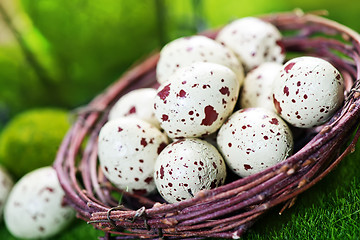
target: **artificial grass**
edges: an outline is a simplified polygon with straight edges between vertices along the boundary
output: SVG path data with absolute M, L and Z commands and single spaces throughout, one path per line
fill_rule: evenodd
M 247 240 L 286 239 L 296 240 L 319 239 L 359 239 L 360 235 L 360 171 L 358 170 L 360 165 L 360 141 L 357 145 L 357 151 L 347 157 L 340 163 L 338 167 L 315 186 L 299 196 L 295 204 L 292 208 L 288 209 L 280 216 L 278 212 L 281 208 L 281 206 L 271 210 L 263 217 L 257 221 L 253 227 L 244 235 L 243 239 Z M 80 220 L 76 220 L 71 226 L 62 233 L 50 239 L 58 240 L 79 239 L 96 239 L 105 235 L 100 231 L 96 230 L 91 226 Z M 11 236 L 2 222 L 0 225 L 0 239 L 15 240 L 19 240 Z
M 76 219 L 71 225 L 58 235 L 51 237 L 51 240 L 74 240 L 72 239 L 82 240 L 86 239 L 87 240 L 97 239 L 100 237 L 104 236 L 104 233 L 98 230 L 97 230 L 90 225 L 83 221 Z M 3 223 L 1 223 L 0 226 L 0 239 L 5 240 L 24 240 L 15 237 L 10 234 Z
M 256 222 L 252 229 L 243 237 L 247 240 L 274 239 L 299 239 L 303 240 L 308 239 L 360 239 L 360 171 L 358 170 L 360 166 L 360 142 L 358 142 L 356 151 L 348 156 L 341 162 L 337 168 L 316 185 L 298 197 L 296 204 L 281 215 L 278 214 L 281 206 L 270 211 L 263 218 Z

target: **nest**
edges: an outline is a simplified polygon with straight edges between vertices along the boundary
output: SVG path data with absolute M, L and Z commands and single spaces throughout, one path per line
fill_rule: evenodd
M 97 156 L 97 138 L 100 130 L 106 121 L 109 109 L 123 94 L 137 88 L 156 86 L 155 68 L 160 55 L 157 52 L 135 66 L 86 106 L 79 111 L 77 119 L 61 144 L 54 166 L 66 195 L 64 201 L 76 210 L 78 217 L 90 223 L 95 227 L 104 231 L 106 239 L 153 238 L 202 238 L 206 237 L 225 238 L 239 238 L 255 223 L 257 219 L 274 206 L 283 205 L 282 211 L 293 204 L 296 197 L 326 176 L 348 154 L 354 151 L 356 143 L 360 135 L 360 130 L 353 133 L 358 127 L 360 116 L 360 37 L 358 33 L 338 23 L 316 15 L 299 12 L 291 12 L 263 16 L 262 19 L 271 22 L 283 33 L 284 39 L 283 44 L 288 54 L 317 56 L 329 61 L 342 73 L 346 87 L 345 100 L 341 109 L 324 125 L 306 132 L 306 136 L 300 136 L 307 141 L 301 144 L 295 153 L 284 161 L 259 173 L 245 178 L 229 181 L 226 185 L 210 190 L 200 192 L 192 199 L 172 204 L 161 203 L 159 195 L 144 197 L 123 192 L 112 185 L 104 176 L 99 166 Z M 212 38 L 216 36 L 217 30 L 203 33 Z

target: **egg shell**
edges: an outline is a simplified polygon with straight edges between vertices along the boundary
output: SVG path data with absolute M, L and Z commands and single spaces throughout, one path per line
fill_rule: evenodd
M 299 57 L 291 60 L 286 63 L 274 82 L 273 94 L 275 107 L 278 113 L 288 122 L 296 127 L 305 128 L 314 127 L 322 124 L 328 120 L 342 104 L 344 100 L 344 84 L 342 76 L 336 68 L 328 62 L 320 58 L 314 57 Z
M 65 194 L 59 183 L 55 170 L 51 167 L 44 167 L 35 170 L 22 177 L 15 185 L 8 198 L 4 211 L 4 215 L 5 223 L 7 228 L 13 236 L 20 238 L 32 239 L 36 238 L 49 238 L 62 231 L 75 216 L 75 211 L 70 207 L 65 205 L 63 201 Z
M 240 84 L 242 84 L 244 77 L 244 73 L 242 65 L 232 51 L 214 40 L 204 36 L 192 36 L 190 37 L 185 37 L 174 40 L 163 47 L 160 53 L 160 58 L 156 68 L 157 79 L 159 83 L 163 83 L 167 81 L 171 75 L 181 68 L 196 62 L 211 62 L 220 64 L 228 67 L 233 70 L 236 74 Z
M 277 115 L 273 112 L 262 108 L 248 108 L 236 111 L 220 129 L 217 138 L 218 147 L 230 169 L 240 176 L 245 177 L 261 171 L 282 161 L 292 154 L 293 146 L 293 139 L 291 131 L 284 121 Z
M 154 165 L 157 158 L 161 151 L 165 148 L 168 143 L 168 139 L 166 135 L 150 124 L 140 119 L 124 118 L 118 118 L 107 122 L 102 128 L 99 134 L 98 153 L 100 164 L 105 176 L 117 187 L 124 190 L 141 195 L 148 194 L 155 190 L 155 184 L 153 178 Z
M 8 172 L 2 167 L 0 165 L 0 219 L 2 219 L 1 217 L 3 212 L 4 206 L 8 197 L 9 194 L 14 184 L 12 179 Z
M 232 50 L 242 63 L 246 71 L 249 71 L 255 67 L 260 65 L 261 63 L 270 61 L 282 63 L 285 57 L 285 52 L 281 40 L 282 40 L 282 36 L 278 29 L 273 25 L 260 19 L 253 17 L 246 17 L 234 21 L 225 26 L 217 35 L 216 40 Z
M 173 203 L 191 198 L 199 191 L 211 189 L 223 184 L 226 177 L 226 168 L 225 163 L 221 155 L 216 148 L 207 142 L 199 139 L 191 139 L 189 138 L 176 141 L 169 145 L 162 151 L 157 160 L 155 166 L 155 172 L 154 176 L 157 188 L 162 197 L 169 203 Z
M 159 87 L 154 106 L 155 110 L 155 115 L 160 122 L 162 127 L 171 138 L 197 137 L 211 134 L 217 130 L 232 112 L 237 100 L 240 86 L 233 71 L 226 67 L 215 63 L 207 63 L 199 62 L 183 68 L 178 71 L 166 82 Z
M 265 62 L 256 68 L 252 70 L 247 74 L 241 91 L 240 100 L 240 104 L 241 108 L 248 108 L 261 107 L 267 109 L 271 111 L 276 111 L 274 107 L 273 100 L 273 84 L 275 79 L 284 65 L 276 62 Z
M 153 109 L 154 99 L 156 95 L 156 89 L 150 88 L 140 88 L 142 89 L 137 89 L 129 92 L 121 97 L 114 105 L 111 109 L 108 116 L 109 120 L 116 119 L 114 118 L 129 117 L 138 118 L 148 122 L 156 127 L 160 127 L 160 122 L 156 119 L 155 114 Z

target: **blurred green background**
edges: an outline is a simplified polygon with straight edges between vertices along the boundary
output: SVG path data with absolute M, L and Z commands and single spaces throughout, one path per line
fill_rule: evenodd
M 360 3 L 356 0 L 333 1 L 329 0 L 271 0 L 257 0 L 252 1 L 238 0 L 99 0 L 0 0 L 0 130 L 18 114 L 29 109 L 47 107 L 71 110 L 86 104 L 120 76 L 123 72 L 140 59 L 144 58 L 154 51 L 159 49 L 167 42 L 176 38 L 223 25 L 236 18 L 282 11 L 290 11 L 298 7 L 304 11 L 328 10 L 330 18 L 360 32 Z M 327 237 L 335 239 L 340 235 L 350 239 L 360 234 L 359 224 L 352 224 L 359 219 L 359 194 L 360 172 L 354 170 L 358 166 L 356 154 L 351 156 L 343 166 L 302 198 L 296 208 L 285 218 L 276 218 L 277 225 L 267 224 L 273 220 L 262 220 L 260 227 L 256 227 L 248 237 L 256 239 L 291 239 L 291 233 L 298 239 L 314 239 L 314 233 L 318 231 L 317 239 L 323 239 L 321 233 L 329 228 L 317 228 L 326 224 L 331 229 L 340 229 L 346 232 L 340 234 L 337 230 Z M 102 234 L 81 223 L 78 228 L 74 227 L 57 238 L 61 239 L 77 239 L 94 238 Z M 0 227 L 0 239 L 11 239 L 3 224 Z M 348 234 L 355 229 L 356 234 L 351 236 Z M 329 213 L 322 213 L 318 216 L 324 208 Z M 283 229 L 289 235 L 279 233 Z M 336 223 L 331 223 L 331 216 Z M 344 226 L 337 227 L 344 221 Z M 304 235 L 296 235 L 302 231 Z
M 16 114 L 25 109 L 36 107 L 53 106 L 71 109 L 87 103 L 118 77 L 137 60 L 160 48 L 165 43 L 175 38 L 222 25 L 235 18 L 266 13 L 291 10 L 298 8 L 308 11 L 323 9 L 328 10 L 330 18 L 346 25 L 356 30 L 360 30 L 360 23 L 359 19 L 360 5 L 356 0 L 331 1 L 327 0 L 296 0 L 292 1 L 280 0 L 271 1 L 263 0 L 252 1 L 238 0 L 131 0 L 101 0 L 97 1 L 83 0 L 0 0 L 0 34 L 0 127 Z

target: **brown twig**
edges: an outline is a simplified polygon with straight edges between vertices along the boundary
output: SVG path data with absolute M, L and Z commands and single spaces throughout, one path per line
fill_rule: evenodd
M 321 17 L 297 12 L 267 15 L 262 18 L 273 23 L 282 31 L 297 30 L 295 35 L 284 38 L 284 45 L 287 50 L 324 57 L 331 61 L 346 76 L 348 88 L 346 99 L 343 106 L 326 125 L 320 128 L 318 133 L 301 149 L 284 161 L 261 172 L 232 182 L 218 188 L 198 193 L 194 198 L 172 204 L 155 204 L 153 200 L 130 194 L 129 199 L 147 207 L 136 209 L 114 209 L 116 206 L 110 195 L 116 189 L 107 182 L 97 164 L 96 151 L 97 136 L 101 127 L 105 123 L 108 110 L 119 97 L 132 89 L 156 84 L 154 73 L 159 54 L 155 54 L 131 70 L 90 103 L 88 107 L 99 111 L 82 111 L 61 145 L 54 165 L 66 194 L 66 201 L 77 210 L 81 217 L 98 228 L 116 235 L 113 239 L 126 239 L 139 237 L 153 239 L 163 236 L 168 238 L 207 237 L 236 238 L 242 236 L 256 221 L 264 213 L 269 209 L 282 203 L 286 203 L 285 208 L 293 204 L 292 200 L 318 182 L 340 163 L 343 158 L 353 151 L 355 144 L 360 136 L 360 130 L 357 131 L 350 144 L 341 151 L 353 131 L 359 126 L 360 112 L 360 96 L 359 92 L 360 80 L 360 36 L 351 29 Z M 79 148 L 88 136 L 85 151 Z M 204 34 L 212 37 L 216 36 L 216 30 Z M 344 41 L 333 40 L 336 35 L 342 36 Z M 335 55 L 336 51 L 346 56 Z M 79 165 L 81 174 L 77 175 Z M 323 33 L 320 38 L 317 33 Z M 118 230 L 125 228 L 126 232 Z

